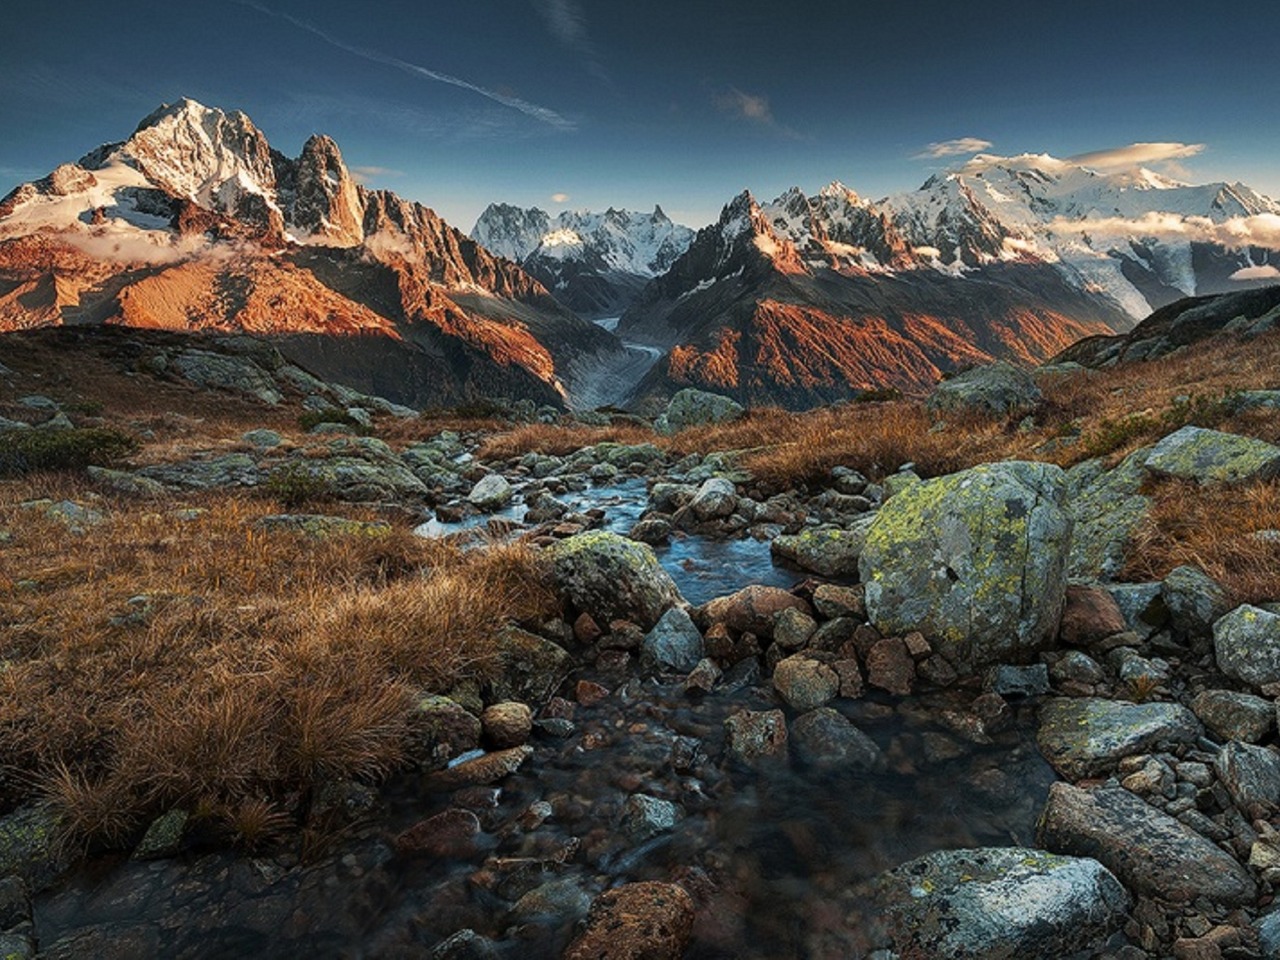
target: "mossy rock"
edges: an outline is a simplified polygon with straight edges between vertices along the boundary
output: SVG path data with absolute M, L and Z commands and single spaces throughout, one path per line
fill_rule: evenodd
M 646 630 L 654 626 L 665 611 L 683 600 L 674 582 L 661 565 L 651 547 L 608 532 L 595 531 L 568 538 L 552 547 L 554 578 L 558 589 L 579 611 L 589 613 L 599 624 L 618 619 L 630 620 Z

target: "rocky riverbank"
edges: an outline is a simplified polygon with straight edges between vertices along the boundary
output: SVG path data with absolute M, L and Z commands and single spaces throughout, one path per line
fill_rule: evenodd
M 360 426 L 408 414 L 328 392 L 310 405 L 335 415 L 300 441 L 283 429 L 252 429 L 228 445 L 92 472 L 93 494 L 23 500 L 5 512 L 5 545 L 56 525 L 87 541 L 129 502 L 160 516 L 204 510 L 184 499 L 265 489 L 303 508 L 246 519 L 246 543 L 367 543 L 409 528 L 478 553 L 514 541 L 533 548 L 555 598 L 553 610 L 517 623 L 493 609 L 497 671 L 414 696 L 404 762 L 391 777 L 329 777 L 298 795 L 273 795 L 254 826 L 241 805 L 241 849 L 230 852 L 198 802 L 176 803 L 119 842 L 71 857 L 52 809 L 26 804 L 0 820 L 0 928 L 11 956 L 203 956 L 554 957 L 957 957 L 1260 958 L 1280 956 L 1280 915 L 1270 912 L 1280 873 L 1280 756 L 1275 745 L 1280 673 L 1280 596 L 1246 601 L 1190 563 L 1144 583 L 1118 581 L 1157 508 L 1151 486 L 1172 476 L 1207 492 L 1267 488 L 1280 466 L 1280 449 L 1255 437 L 1185 424 L 1113 462 L 1092 458 L 1070 467 L 1007 459 L 933 477 L 909 464 L 879 477 L 840 463 L 805 485 L 783 486 L 750 470 L 742 450 L 681 453 L 654 436 L 487 458 L 484 434 L 463 429 L 395 443 L 360 435 Z M 1042 401 L 1032 380 L 999 368 L 955 379 L 933 406 L 938 417 L 1022 416 Z M 743 416 L 724 399 L 684 393 L 661 418 L 668 433 Z M 147 624 L 168 598 L 139 594 L 121 613 L 121 630 Z M 56 401 L 28 395 L 28 432 L 69 413 Z M 10 578 L 17 590 L 40 590 L 37 571 Z M 1257 529 L 1251 544 L 1275 543 L 1274 530 Z

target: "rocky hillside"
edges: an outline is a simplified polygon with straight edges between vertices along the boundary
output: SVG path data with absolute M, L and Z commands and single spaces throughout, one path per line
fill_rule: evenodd
M 373 386 L 403 402 L 417 404 L 476 396 L 511 396 L 560 403 L 571 388 L 574 365 L 615 355 L 621 349 L 610 335 L 566 311 L 527 273 L 472 241 L 426 208 L 385 191 L 370 191 L 354 182 L 333 140 L 314 135 L 294 160 L 275 150 L 247 117 L 184 100 L 147 116 L 127 141 L 101 146 L 74 164 L 64 164 L 42 180 L 21 185 L 0 203 L 0 331 L 64 324 L 105 324 L 183 331 L 242 331 L 273 338 L 287 352 L 332 377 L 369 390 Z
M 591 319 L 618 317 L 636 298 L 646 282 L 666 272 L 692 241 L 694 231 L 671 221 L 659 206 L 650 214 L 610 209 L 601 214 L 584 211 L 564 211 L 554 219 L 538 208 L 522 209 L 506 204 L 491 204 L 480 217 L 471 232 L 472 239 L 520 264 L 568 308 Z

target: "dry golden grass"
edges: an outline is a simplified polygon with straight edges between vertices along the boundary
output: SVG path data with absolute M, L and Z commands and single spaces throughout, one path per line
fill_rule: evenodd
M 8 804 L 42 791 L 61 809 L 78 835 L 117 843 L 171 804 L 229 812 L 233 831 L 250 847 L 275 830 L 264 812 L 330 778 L 380 778 L 400 763 L 414 692 L 445 689 L 492 669 L 495 633 L 507 621 L 544 617 L 554 605 L 538 555 L 516 545 L 467 553 L 396 529 L 390 536 L 315 538 L 255 530 L 252 520 L 279 507 L 261 499 L 226 497 L 192 501 L 208 512 L 184 522 L 170 503 L 102 501 L 107 520 L 81 536 L 15 503 L 39 496 L 93 498 L 78 480 L 44 477 L 0 485 L 0 526 L 14 537 L 0 549 L 0 754 L 13 775 L 5 779 Z
M 1152 580 L 1163 578 L 1174 567 L 1185 564 L 1198 566 L 1225 587 L 1235 603 L 1269 601 L 1280 597 L 1280 543 L 1255 536 L 1258 531 L 1280 530 L 1280 482 L 1272 481 L 1241 487 L 1201 487 L 1181 481 L 1166 481 L 1152 488 L 1154 506 L 1146 523 L 1132 543 L 1123 579 Z

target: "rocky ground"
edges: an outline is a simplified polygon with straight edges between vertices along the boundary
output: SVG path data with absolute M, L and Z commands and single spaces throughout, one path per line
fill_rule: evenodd
M 316 539 L 374 536 L 431 519 L 430 534 L 478 541 L 520 539 L 541 550 L 559 605 L 556 615 L 504 629 L 502 681 L 426 693 L 413 706 L 411 764 L 380 785 L 339 779 L 305 802 L 342 826 L 319 841 L 287 833 L 248 851 L 227 852 L 201 827 L 201 811 L 178 803 L 119 849 L 72 862 L 60 845 L 56 811 L 28 803 L 0 818 L 0 924 L 6 956 L 211 956 L 634 957 L 1174 957 L 1180 960 L 1280 957 L 1280 915 L 1271 909 L 1280 874 L 1280 755 L 1275 747 L 1280 671 L 1280 596 L 1239 601 L 1235 590 L 1188 563 L 1146 583 L 1118 581 L 1153 511 L 1151 484 L 1178 477 L 1206 491 L 1260 489 L 1280 475 L 1280 449 L 1256 437 L 1185 424 L 1113 461 L 1089 459 L 1070 467 L 1012 459 L 927 478 L 908 465 L 877 478 L 838 464 L 816 483 L 781 489 L 746 470 L 741 450 L 679 454 L 662 437 L 743 414 L 726 399 L 689 392 L 674 398 L 651 439 L 485 459 L 482 434 L 449 429 L 406 443 L 361 435 L 364 428 L 417 414 L 318 381 L 269 357 L 187 348 L 137 359 L 189 382 L 334 416 L 311 424 L 304 443 L 282 425 L 243 432 L 233 446 L 186 449 L 89 474 L 102 494 L 7 503 L 0 546 L 24 537 L 24 517 L 38 516 L 91 534 L 119 497 L 145 499 L 163 512 L 195 493 L 267 488 L 306 507 L 257 517 L 263 535 Z M 951 380 L 929 400 L 935 417 L 1033 415 L 1040 396 L 1030 376 L 996 366 Z M 689 551 L 728 541 L 775 556 L 785 579 L 762 586 L 745 566 L 693 583 Z M 75 411 L 34 391 L 12 401 L 7 436 L 74 427 Z M 1251 535 L 1272 564 L 1280 531 L 1259 527 Z M 1257 383 L 1248 403 L 1269 410 L 1275 383 Z M 602 496 L 631 480 L 641 503 Z M 525 420 L 557 420 L 557 411 L 527 408 Z

